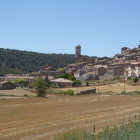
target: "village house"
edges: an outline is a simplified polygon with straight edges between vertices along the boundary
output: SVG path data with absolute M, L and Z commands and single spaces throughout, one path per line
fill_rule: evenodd
M 74 78 L 75 77 L 78 81 L 81 76 L 82 74 L 83 76 L 86 72 L 86 70 L 82 69 L 77 70 L 74 74 Z M 79 79 L 77 79 L 77 78 L 78 78 Z
M 67 65 L 67 68 L 65 69 L 71 69 L 75 68 L 78 69 L 82 69 L 85 64 L 86 66 L 87 62 L 83 62 L 79 63 L 71 64 Z
M 99 79 L 99 76 L 103 76 L 107 71 L 108 66 L 106 65 L 95 65 L 93 71 L 94 75 L 93 78 L 97 80 Z
M 79 69 L 75 68 L 70 68 L 72 69 L 66 69 L 66 71 L 65 72 L 70 74 L 73 75 L 74 75 L 74 73 Z
M 7 81 L 2 81 L 4 82 L 0 82 L 0 90 L 10 90 L 16 88 L 16 85 L 12 83 Z
M 44 66 L 41 67 L 39 72 L 41 76 L 50 76 L 57 77 L 59 75 L 64 74 L 64 70 L 58 70 L 52 66 L 48 65 Z
M 127 77 L 140 77 L 140 64 L 135 64 L 137 65 L 132 65 L 127 67 L 126 69 L 125 67 L 124 75 Z
M 80 82 L 86 82 L 84 81 L 91 79 L 92 81 L 94 76 L 95 78 L 95 73 L 91 72 L 87 72 L 89 73 L 86 73 L 82 75 L 81 76 L 78 80 L 82 81 Z

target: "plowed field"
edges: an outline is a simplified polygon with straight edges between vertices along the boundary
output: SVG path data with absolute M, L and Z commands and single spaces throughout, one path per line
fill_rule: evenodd
M 77 128 L 77 126 L 80 128 L 84 128 L 88 131 L 93 130 L 94 124 L 97 132 L 103 129 L 107 124 L 111 127 L 115 126 L 119 124 L 118 122 L 124 120 L 124 118 L 127 121 L 130 115 L 132 118 L 135 114 L 139 114 L 140 104 L 140 96 L 136 95 L 129 96 L 127 95 L 103 95 L 94 95 L 72 96 L 57 97 L 43 98 L 34 98 L 12 99 L 0 99 L 0 140 L 10 140 L 14 139 L 23 140 L 50 140 L 59 134 L 65 131 Z

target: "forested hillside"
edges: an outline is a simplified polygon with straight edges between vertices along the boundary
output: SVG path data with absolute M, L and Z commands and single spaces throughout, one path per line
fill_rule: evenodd
M 73 54 L 46 54 L 34 52 L 22 51 L 18 50 L 8 49 L 0 48 L 0 75 L 4 75 L 8 73 L 25 73 L 29 72 L 38 71 L 39 70 L 41 66 L 46 65 L 51 65 L 55 67 L 56 68 L 62 68 L 71 63 L 74 63 L 75 59 L 75 55 Z M 94 62 L 95 57 L 92 57 L 92 58 Z

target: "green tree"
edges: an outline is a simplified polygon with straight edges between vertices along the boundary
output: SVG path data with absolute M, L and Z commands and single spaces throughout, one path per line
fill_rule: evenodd
M 51 85 L 50 79 L 49 81 L 48 76 L 45 77 L 45 82 L 47 83 L 46 86 L 48 86 L 49 89 Z
M 8 82 L 15 84 L 15 82 L 11 80 L 8 80 Z
M 77 79 L 72 75 L 68 73 L 63 73 L 65 74 L 62 74 L 56 77 L 59 78 L 63 78 L 73 81 Z
M 73 86 L 77 86 L 82 84 L 81 83 L 79 80 L 74 80 Z
M 24 84 L 24 86 L 29 86 L 29 81 L 26 80 Z
M 25 83 L 25 79 L 17 79 L 16 82 L 21 86 L 22 84 L 22 87 Z
M 34 84 L 36 87 L 37 97 L 45 97 L 46 94 L 45 90 L 47 89 L 46 84 L 47 84 L 42 77 L 38 77 L 38 79 L 37 79 L 35 84 Z
M 138 79 L 140 78 L 136 77 L 133 79 L 134 83 L 138 81 L 140 80 Z

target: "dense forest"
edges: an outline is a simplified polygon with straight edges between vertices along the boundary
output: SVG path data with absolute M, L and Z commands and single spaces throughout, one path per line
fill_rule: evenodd
M 13 73 L 18 74 L 31 72 L 39 70 L 41 66 L 46 65 L 51 65 L 55 67 L 56 68 L 62 68 L 67 67 L 65 66 L 71 63 L 74 63 L 75 59 L 75 55 L 73 54 L 47 54 L 34 52 L 24 51 L 16 50 L 12 49 L 8 49 L 0 48 L 0 74 L 1 76 L 10 73 L 8 74 Z M 95 56 L 93 57 L 91 57 L 94 62 Z

